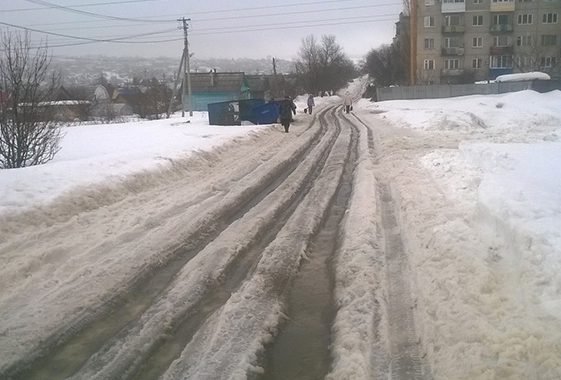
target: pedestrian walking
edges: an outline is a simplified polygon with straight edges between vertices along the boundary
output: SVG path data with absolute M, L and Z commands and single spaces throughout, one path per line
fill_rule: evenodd
M 289 131 L 290 124 L 292 120 L 292 114 L 296 115 L 296 106 L 287 94 L 280 103 L 278 108 L 279 112 L 279 116 L 281 124 L 283 125 L 286 133 L 290 132 Z
M 311 116 L 312 112 L 312 109 L 315 105 L 314 98 L 312 94 L 310 94 L 307 100 L 308 112 Z
M 343 97 L 343 103 L 345 108 L 345 112 L 348 114 L 352 108 L 352 98 L 349 92 L 347 91 Z

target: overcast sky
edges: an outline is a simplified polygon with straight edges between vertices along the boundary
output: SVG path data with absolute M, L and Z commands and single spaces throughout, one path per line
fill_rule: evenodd
M 360 59 L 371 49 L 390 42 L 395 32 L 395 23 L 402 8 L 402 0 L 286 0 L 280 1 L 262 0 L 42 0 L 0 0 L 0 26 L 2 30 L 21 31 L 25 28 L 31 29 L 32 40 L 47 40 L 54 56 L 79 56 L 91 54 L 102 54 L 111 56 L 180 57 L 183 46 L 183 33 L 177 18 L 188 17 L 190 52 L 199 58 L 263 58 L 270 56 L 286 59 L 295 58 L 303 37 L 312 34 L 319 38 L 323 35 L 332 34 L 350 58 Z M 98 42 L 116 39 L 120 41 Z

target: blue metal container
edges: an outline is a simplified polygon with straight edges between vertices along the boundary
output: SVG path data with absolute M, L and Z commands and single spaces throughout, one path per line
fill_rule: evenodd
M 278 110 L 278 102 L 273 101 L 252 109 L 257 124 L 269 124 L 276 123 L 278 119 L 279 115 Z

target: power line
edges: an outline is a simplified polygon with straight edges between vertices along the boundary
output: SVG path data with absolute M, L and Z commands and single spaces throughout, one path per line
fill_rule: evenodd
M 206 14 L 231 12 L 244 11 L 253 10 L 266 9 L 270 9 L 274 7 L 270 6 L 262 6 L 260 7 L 236 8 L 232 9 L 218 10 L 206 11 L 192 12 L 188 12 L 192 15 L 199 14 Z M 351 1 L 356 1 L 354 0 L 327 0 L 323 1 L 320 1 L 304 3 L 294 4 L 282 4 L 282 8 L 291 7 L 299 7 L 311 5 L 331 3 L 339 3 Z
M 110 41 L 92 41 L 88 42 L 82 42 L 63 44 L 53 45 L 49 45 L 48 47 L 49 49 L 53 48 L 70 47 L 74 46 L 87 45 L 103 42 L 112 42 Z M 149 44 L 160 43 L 165 43 L 181 41 L 184 39 L 182 38 L 175 38 L 173 39 L 162 40 L 154 41 L 149 41 L 127 42 L 123 42 L 126 43 Z
M 271 9 L 271 6 L 262 6 L 264 7 L 241 8 L 222 10 L 218 10 L 195 12 L 189 12 L 190 15 L 199 14 L 206 14 L 230 12 L 241 11 L 265 9 Z M 106 22 L 109 20 L 88 20 L 86 21 L 74 21 L 50 23 L 33 24 L 37 26 L 60 25 L 65 24 L 76 24 L 93 23 Z M 330 0 L 328 1 L 323 1 L 295 4 L 282 4 L 283 8 L 294 7 L 298 7 L 310 5 L 329 3 L 340 3 L 343 1 L 355 1 L 353 0 Z M 173 17 L 177 18 L 177 14 L 167 14 L 163 15 L 159 15 L 142 17 L 135 20 L 141 22 L 145 21 L 150 22 L 149 18 L 156 18 Z M 397 5 L 403 4 L 401 1 L 391 2 L 382 4 L 378 4 L 367 6 L 372 8 L 379 7 Z M 299 14 L 304 12 L 308 13 L 328 11 L 330 10 L 310 10 L 306 11 L 296 12 L 290 14 Z M 234 16 L 227 18 L 220 18 L 220 20 L 246 18 L 247 16 L 241 15 L 239 16 Z M 355 7 L 350 7 L 346 8 L 335 8 L 332 10 L 338 10 L 355 9 Z M 215 19 L 201 19 L 200 22 L 207 21 L 212 21 Z M 268 15 L 258 15 L 260 16 L 248 16 L 250 17 L 263 17 Z M 287 13 L 276 13 L 272 15 L 283 15 Z
M 141 21 L 146 21 L 144 20 L 134 19 L 130 18 L 126 18 L 111 16 L 90 12 L 80 10 L 69 7 L 54 4 L 41 0 L 23 0 L 25 1 L 36 4 L 45 6 L 46 7 L 63 11 L 73 13 L 95 17 L 109 20 L 124 21 L 132 21 L 136 22 Z M 158 23 L 165 22 L 176 21 L 174 20 L 150 20 L 150 22 Z
M 103 5 L 107 5 L 124 4 L 131 3 L 148 2 L 152 2 L 156 0 L 129 0 L 127 1 L 113 1 L 111 2 L 97 3 L 81 4 L 73 5 L 73 8 L 86 7 L 98 6 Z M 0 10 L 0 13 L 21 12 L 29 11 L 44 10 L 44 7 L 36 7 L 34 8 L 12 9 L 4 10 Z
M 337 8 L 324 10 L 320 10 L 293 12 L 283 13 L 282 16 L 286 15 L 299 14 L 313 13 L 335 11 L 339 11 L 345 9 L 358 9 L 387 6 L 396 4 L 376 4 L 378 5 L 363 6 L 359 7 Z M 248 15 L 244 16 L 234 17 L 227 17 L 210 19 L 206 19 L 194 20 L 197 22 L 207 22 L 212 21 L 237 19 L 262 17 L 277 16 L 280 14 L 276 13 L 274 14 Z M 143 25 L 143 23 L 139 23 L 134 25 L 126 25 L 104 26 L 97 26 L 93 27 L 79 28 L 80 30 L 93 29 L 98 29 L 117 28 Z M 57 29 L 51 29 L 54 30 L 76 30 L 76 28 L 59 28 Z
M 252 18 L 275 16 L 298 15 L 305 13 L 321 13 L 337 11 L 343 11 L 363 9 L 377 8 L 383 6 L 394 5 L 396 4 L 377 4 L 375 5 L 360 6 L 350 7 L 346 7 L 325 9 L 317 10 L 299 11 L 291 12 L 275 13 L 255 15 L 245 15 L 233 17 L 224 17 L 205 19 L 197 20 L 193 20 L 197 22 L 220 21 L 229 20 L 233 19 Z
M 71 56 L 51 55 L 50 57 L 57 60 L 85 61 L 86 62 L 97 62 L 101 61 L 106 62 L 137 62 L 148 61 L 153 62 L 158 60 L 158 58 L 145 58 L 141 57 L 129 58 L 131 57 L 124 58 L 120 58 L 116 57 L 112 58 L 108 58 L 104 56 L 97 58 L 75 57 Z
M 180 40 L 179 38 L 171 36 L 153 35 L 147 33 L 143 35 L 129 36 L 121 36 L 102 38 L 97 39 L 93 41 L 69 42 L 63 39 L 47 39 L 48 47 L 51 48 L 65 46 L 70 46 L 86 44 L 93 43 L 108 43 L 131 44 L 151 44 L 164 42 L 168 42 Z M 140 41 L 124 41 L 125 39 L 134 38 L 140 38 L 145 37 Z M 32 43 L 38 44 L 42 41 L 32 40 Z
M 50 35 L 67 38 L 93 42 L 102 42 L 125 43 L 154 43 L 158 41 L 151 42 L 135 41 L 122 41 L 122 40 L 147 36 L 158 34 L 168 33 L 176 29 L 169 29 L 167 30 L 128 36 L 118 38 L 110 39 L 99 39 L 84 37 L 75 36 L 57 33 L 39 30 L 37 29 L 25 27 L 3 22 L 0 21 L 0 24 L 16 28 L 45 34 Z
M 382 21 L 388 21 L 394 19 L 396 15 L 390 14 L 379 14 L 374 16 L 363 16 L 340 18 L 335 19 L 331 18 L 329 19 L 309 20 L 289 22 L 260 24 L 252 25 L 248 28 L 248 26 L 238 26 L 197 29 L 194 32 L 195 35 L 220 34 L 216 32 L 224 31 L 237 32 L 237 29 L 246 28 L 238 31 L 243 32 L 255 30 L 276 30 L 275 26 L 282 26 L 295 25 L 291 28 L 331 25 L 341 25 L 348 24 L 348 21 L 363 20 L 367 22 Z M 122 42 L 123 39 L 128 39 L 175 32 L 175 28 L 162 31 L 130 36 L 105 36 L 92 39 L 77 37 L 76 38 L 84 39 L 91 42 Z M 145 41 L 135 41 L 127 43 L 155 43 L 155 41 L 143 40 Z M 51 35 L 57 35 L 66 38 L 71 38 L 72 36 L 66 35 L 62 35 L 51 33 Z M 180 39 L 172 39 L 163 41 L 167 42 L 176 41 Z M 63 46 L 73 46 L 73 44 Z M 381 17 L 391 17 L 389 18 L 380 18 Z M 60 46 L 55 44 L 53 47 Z
M 327 19 L 306 21 L 299 21 L 289 22 L 275 23 L 259 24 L 248 26 L 252 28 L 281 26 L 305 24 L 310 27 L 314 26 L 333 25 L 331 24 L 324 24 L 331 22 L 338 22 L 337 25 L 342 21 L 361 20 L 368 19 L 364 21 L 386 21 L 394 19 L 396 16 L 393 14 L 380 14 L 382 15 L 368 16 L 361 16 L 331 19 Z M 249 28 L 246 25 L 242 26 L 220 27 L 195 30 L 196 34 L 206 34 L 205 32 L 219 31 L 224 30 L 229 30 L 235 32 L 235 29 L 244 28 Z M 392 17 L 390 18 L 385 18 L 379 19 L 379 17 Z M 310 25 L 315 24 L 317 25 Z
M 233 30 L 228 30 L 213 32 L 208 32 L 198 33 L 195 31 L 190 35 L 204 35 L 202 36 L 210 35 L 232 33 L 241 33 L 250 32 L 265 31 L 274 30 L 293 29 L 314 27 L 325 26 L 344 25 L 353 24 L 360 24 L 376 22 L 385 21 L 390 21 L 395 19 L 395 17 L 391 17 L 393 18 L 370 20 L 365 21 L 345 22 L 340 22 L 326 23 L 310 25 L 285 26 L 275 27 L 268 27 L 256 29 Z
M 84 30 L 105 29 L 127 28 L 132 28 L 145 25 L 153 25 L 152 23 L 148 22 L 138 22 L 138 23 L 123 25 L 112 25 L 98 26 L 82 27 L 78 28 L 74 27 L 57 28 L 53 28 L 49 30 L 51 31 L 56 31 L 75 30 L 86 31 Z

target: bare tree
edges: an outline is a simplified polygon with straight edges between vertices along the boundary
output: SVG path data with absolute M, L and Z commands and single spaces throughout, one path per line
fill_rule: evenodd
M 3 93 L 0 109 L 0 168 L 18 168 L 46 163 L 53 158 L 60 149 L 59 142 L 62 136 L 60 125 L 54 121 L 50 97 L 58 86 L 58 77 L 54 74 L 50 78 L 47 72 L 50 62 L 45 46 L 32 47 L 28 33 L 18 34 L 7 32 L 0 37 L 0 86 Z
M 322 36 L 321 44 L 318 44 L 314 36 L 310 35 L 303 39 L 295 67 L 305 90 L 311 93 L 316 93 L 320 91 L 335 91 L 345 86 L 348 81 L 356 74 L 354 64 L 347 58 L 342 49 L 336 42 L 334 36 Z
M 313 93 L 317 93 L 320 89 L 319 69 L 320 65 L 319 51 L 319 47 L 314 36 L 310 35 L 302 40 L 302 44 L 298 53 L 298 58 L 295 64 L 296 72 L 300 78 L 306 91 Z
M 148 117 L 152 119 L 159 119 L 161 115 L 165 113 L 169 107 L 171 96 L 171 89 L 168 88 L 164 82 L 161 82 L 155 77 L 150 80 L 146 80 L 145 83 L 147 85 L 147 89 L 145 93 L 145 100 L 147 103 Z
M 377 49 L 373 49 L 367 54 L 363 69 L 364 73 L 369 74 L 371 78 L 375 79 L 377 86 L 386 86 L 407 83 L 407 63 L 403 58 L 403 51 L 399 43 L 395 43 L 391 45 L 383 45 Z
M 523 36 L 518 38 L 519 45 L 515 56 L 513 56 L 512 63 L 520 72 L 525 72 L 540 71 L 549 74 L 553 76 L 561 71 L 561 59 L 557 59 L 557 57 L 561 56 L 561 47 L 557 47 L 557 36 L 555 36 L 555 43 L 553 46 L 544 45 L 544 41 L 538 40 L 538 37 L 524 37 L 528 40 L 522 41 Z

